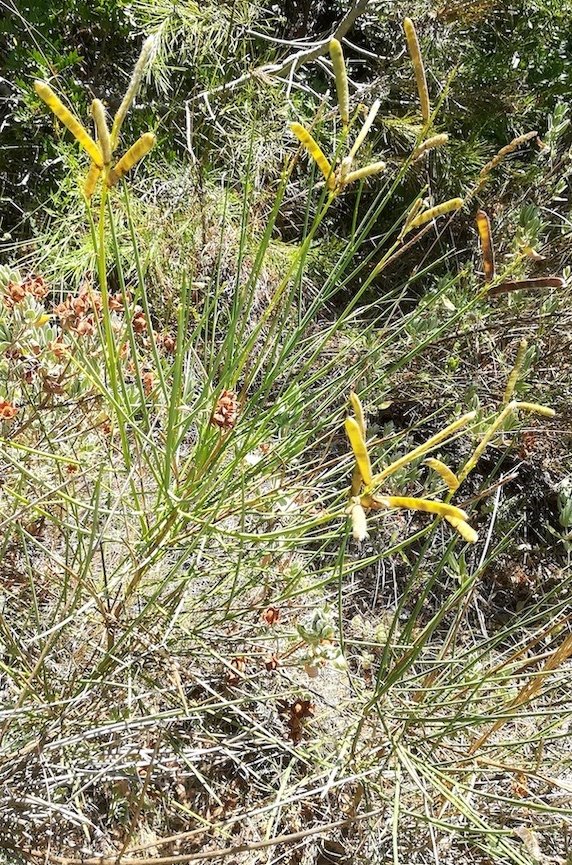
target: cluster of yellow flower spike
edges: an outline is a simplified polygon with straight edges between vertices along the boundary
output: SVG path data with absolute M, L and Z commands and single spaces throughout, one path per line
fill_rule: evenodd
M 377 491 L 384 480 L 446 440 L 450 439 L 477 415 L 474 411 L 466 413 L 422 444 L 398 459 L 377 474 L 373 475 L 366 439 L 366 425 L 364 411 L 358 396 L 352 392 L 349 398 L 355 417 L 346 417 L 345 430 L 355 458 L 355 465 L 352 477 L 348 511 L 352 524 L 353 537 L 361 543 L 367 536 L 366 510 L 375 510 L 396 508 L 427 512 L 443 517 L 469 543 L 477 542 L 477 532 L 469 525 L 467 513 L 460 508 L 443 501 L 405 496 L 378 495 Z M 507 417 L 519 410 L 537 413 L 551 418 L 555 414 L 552 409 L 533 403 L 511 401 L 504 408 L 490 426 L 468 460 L 457 475 L 440 460 L 433 458 L 426 459 L 426 465 L 440 475 L 452 496 L 475 466 L 496 432 L 500 430 Z
M 370 109 L 363 124 L 348 153 L 337 165 L 330 162 L 313 136 L 302 124 L 295 122 L 290 125 L 291 130 L 312 158 L 325 179 L 325 183 L 332 195 L 337 195 L 352 183 L 379 174 L 385 170 L 386 162 L 376 161 L 359 168 L 353 167 L 357 153 L 367 136 L 380 109 L 380 103 L 377 99 Z M 404 21 L 405 36 L 416 79 L 424 132 L 430 128 L 431 122 L 430 104 L 423 62 L 415 29 L 412 20 L 407 17 Z M 335 78 L 339 112 L 344 130 L 348 128 L 350 120 L 348 78 L 341 43 L 336 39 L 331 39 L 329 47 Z M 412 213 L 404 228 L 402 236 L 440 216 L 457 210 L 463 206 L 462 198 L 455 198 L 419 213 Z M 416 147 L 411 156 L 412 161 L 419 159 L 428 151 L 446 144 L 448 140 L 447 134 L 441 133 L 426 138 Z
M 353 162 L 375 119 L 380 107 L 380 102 L 376 101 L 371 108 L 348 154 L 337 169 L 329 161 L 316 141 L 308 130 L 298 122 L 290 124 L 291 130 L 308 152 L 324 176 L 327 187 L 336 194 L 353 182 L 382 172 L 386 167 L 383 161 L 375 162 L 352 171 Z M 339 111 L 343 126 L 347 128 L 349 124 L 349 93 L 347 72 L 341 45 L 337 39 L 332 39 L 329 46 L 335 77 Z
M 112 167 L 112 156 L 117 146 L 122 123 L 138 92 L 154 43 L 154 37 L 149 37 L 144 44 L 129 85 L 121 104 L 114 118 L 111 131 L 108 127 L 103 103 L 98 99 L 93 100 L 91 110 L 97 135 L 97 142 L 92 138 L 79 119 L 66 107 L 48 84 L 42 81 L 34 81 L 34 87 L 38 95 L 72 134 L 90 157 L 91 164 L 84 186 L 84 191 L 87 198 L 92 197 L 100 176 L 107 187 L 112 187 L 138 162 L 151 150 L 155 142 L 155 135 L 149 132 L 142 135 Z

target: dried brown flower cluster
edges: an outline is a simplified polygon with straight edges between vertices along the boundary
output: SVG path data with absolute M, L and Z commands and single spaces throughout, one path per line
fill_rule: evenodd
M 89 336 L 95 333 L 96 327 L 96 321 L 101 319 L 103 303 L 101 293 L 92 289 L 89 285 L 84 284 L 77 295 L 69 297 L 53 308 L 53 313 L 59 317 L 62 327 L 80 336 Z M 119 311 L 123 309 L 123 301 L 120 295 L 114 294 L 109 297 L 109 309 L 113 311 Z
M 19 410 L 10 402 L 4 399 L 0 399 L 0 420 L 4 420 L 8 421 L 13 419 Z
M 233 391 L 227 390 L 223 390 L 218 400 L 211 418 L 211 424 L 217 426 L 222 429 L 230 429 L 234 428 L 237 419 L 238 409 L 238 401 L 237 396 Z
M 162 348 L 167 354 L 173 354 L 176 348 L 176 339 L 169 333 L 164 333 L 162 334 L 156 333 L 155 338 L 157 346 Z
M 42 276 L 29 276 L 22 282 L 9 281 L 7 286 L 4 301 L 6 306 L 10 308 L 24 300 L 27 295 L 32 295 L 36 300 L 40 301 L 45 298 L 49 290 L 45 281 Z

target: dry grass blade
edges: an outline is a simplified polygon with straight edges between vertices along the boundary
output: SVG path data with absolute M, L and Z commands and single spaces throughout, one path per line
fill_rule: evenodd
M 510 711 L 529 702 L 539 694 L 549 674 L 560 667 L 572 657 L 572 635 L 569 635 L 550 655 L 549 659 L 544 663 L 541 669 L 508 705 L 506 711 Z M 500 719 L 471 745 L 468 753 L 473 754 L 483 746 L 490 737 L 504 726 L 506 719 Z
M 293 833 L 285 834 L 257 842 L 216 849 L 199 853 L 157 857 L 142 857 L 132 858 L 128 856 L 105 856 L 76 858 L 60 856 L 47 851 L 30 850 L 28 855 L 34 860 L 53 862 L 57 865 L 120 865 L 168 865 L 176 865 L 185 863 L 205 861 L 222 858 L 233 855 L 267 849 L 281 844 L 288 845 L 320 833 L 327 833 L 339 828 L 379 816 L 385 809 L 379 808 L 360 814 Z

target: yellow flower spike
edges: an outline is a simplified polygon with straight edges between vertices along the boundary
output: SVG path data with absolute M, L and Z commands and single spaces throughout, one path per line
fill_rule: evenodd
M 84 194 L 89 199 L 91 198 L 95 190 L 97 182 L 101 174 L 101 169 L 96 164 L 92 162 L 84 184 Z
M 348 78 L 341 43 L 335 38 L 330 40 L 329 47 L 329 51 L 333 66 L 335 78 L 338 102 L 342 122 L 346 127 L 349 122 L 349 99 Z
M 485 211 L 479 210 L 476 215 L 476 223 L 481 245 L 485 282 L 489 283 L 494 279 L 495 273 L 495 266 L 491 227 L 489 217 Z
M 135 142 L 118 162 L 111 171 L 108 178 L 108 186 L 112 187 L 138 162 L 150 151 L 156 142 L 156 138 L 154 134 L 149 132 L 144 134 Z
M 100 148 L 90 136 L 80 121 L 61 101 L 49 85 L 44 82 L 37 80 L 34 83 L 34 88 L 37 94 L 45 103 L 55 115 L 72 134 L 89 155 L 94 163 L 101 169 L 103 166 L 103 157 Z
M 335 189 L 336 181 L 330 164 L 323 152 L 313 137 L 301 124 L 295 122 L 290 125 L 291 130 L 311 156 L 326 179 L 327 186 L 331 189 Z
M 413 22 L 410 18 L 405 18 L 403 23 L 408 49 L 414 70 L 420 102 L 421 112 L 424 122 L 428 123 L 430 119 L 430 105 L 427 84 L 423 62 L 418 39 Z
M 445 133 L 438 134 L 431 137 L 422 142 L 414 151 L 412 155 L 412 159 L 415 160 L 419 159 L 425 152 L 447 144 L 449 136 Z
M 511 142 L 499 150 L 497 154 L 484 166 L 479 175 L 482 181 L 505 157 L 514 151 L 523 144 L 538 136 L 538 131 L 531 131 L 513 139 Z
M 358 423 L 355 419 L 348 417 L 344 423 L 346 433 L 356 460 L 357 465 L 364 482 L 368 487 L 372 482 L 372 473 L 370 460 L 365 441 Z
M 353 410 L 363 438 L 365 441 L 366 431 L 366 421 L 362 403 L 359 397 L 355 391 L 350 391 L 349 400 Z
M 476 417 L 476 412 L 472 411 L 465 414 L 426 441 L 426 442 L 392 463 L 373 478 L 372 486 L 378 486 L 383 480 L 414 460 L 426 453 L 438 444 L 454 435 L 460 429 Z
M 119 108 L 113 121 L 111 136 L 112 151 L 117 146 L 120 129 L 127 113 L 137 95 L 148 63 L 155 40 L 155 36 L 149 36 L 145 41 L 131 78 L 129 85 Z
M 443 502 L 435 501 L 423 498 L 395 496 L 381 496 L 379 497 L 373 497 L 373 501 L 377 503 L 379 507 L 413 510 L 430 513 L 445 517 L 452 517 L 464 522 L 467 518 L 466 512 L 455 506 Z
M 451 493 L 455 492 L 459 486 L 459 481 L 456 475 L 448 466 L 438 459 L 434 458 L 429 458 L 425 460 L 425 464 L 428 466 L 438 474 L 446 484 Z
M 450 515 L 444 517 L 455 529 L 463 539 L 469 543 L 476 543 L 478 539 L 478 535 L 475 529 L 472 528 L 466 521 L 458 519 Z
M 459 472 L 458 477 L 461 483 L 473 469 L 482 455 L 492 438 L 510 414 L 516 409 L 516 402 L 511 402 L 503 409 L 488 429 L 468 460 Z
M 350 391 L 349 400 L 356 417 L 357 422 L 363 439 L 365 440 L 366 434 L 366 420 L 361 401 L 355 391 Z M 359 468 L 356 462 L 352 475 L 351 486 L 351 495 L 356 496 L 360 491 L 363 481 L 363 479 Z
M 360 543 L 368 537 L 366 514 L 364 509 L 358 497 L 353 497 L 350 502 L 349 510 L 352 526 L 352 535 L 354 539 Z
M 103 158 L 104 166 L 110 165 L 112 152 L 109 130 L 107 125 L 103 103 L 98 99 L 93 99 L 91 107 L 91 111 L 95 124 L 98 138 L 98 142 Z
M 445 214 L 456 211 L 463 207 L 464 202 L 462 198 L 458 197 L 446 201 L 421 213 L 411 220 L 402 233 L 404 235 L 410 231 L 425 224 L 438 217 Z
M 381 161 L 380 162 L 372 163 L 347 174 L 343 181 L 343 185 L 345 185 L 384 171 L 387 164 Z
M 380 100 L 376 100 L 371 107 L 362 127 L 355 140 L 349 153 L 350 160 L 354 159 L 360 147 L 364 141 L 379 111 L 381 103 Z
M 514 365 L 507 381 L 503 401 L 504 404 L 508 403 L 512 397 L 521 372 L 528 343 L 527 339 L 523 338 L 520 342 L 517 352 Z
M 514 412 L 520 410 L 538 414 L 545 417 L 551 418 L 555 417 L 556 413 L 552 408 L 535 403 L 513 401 L 507 404 L 490 426 L 466 463 L 459 473 L 459 481 L 462 482 L 473 469 L 482 455 L 488 445 L 495 434 L 502 426 L 507 417 Z
M 525 402 L 516 402 L 514 405 L 515 409 L 537 414 L 545 417 L 552 418 L 556 416 L 555 409 L 535 403 Z

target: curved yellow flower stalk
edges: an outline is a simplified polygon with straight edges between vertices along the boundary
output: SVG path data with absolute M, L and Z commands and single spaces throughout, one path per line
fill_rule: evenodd
M 37 94 L 45 103 L 59 120 L 63 123 L 89 155 L 91 159 L 96 166 L 101 169 L 104 163 L 102 153 L 99 147 L 76 116 L 65 106 L 47 83 L 37 80 L 34 83 L 34 88 Z
M 350 391 L 349 400 L 353 410 L 363 438 L 365 439 L 367 426 L 363 406 L 359 397 L 355 391 Z
M 417 160 L 425 153 L 430 150 L 446 145 L 449 137 L 445 132 L 441 134 L 437 134 L 425 140 L 413 151 L 412 160 Z
M 476 417 L 476 412 L 472 411 L 465 414 L 434 435 L 424 443 L 398 459 L 392 463 L 373 478 L 372 486 L 378 486 L 385 479 L 403 467 L 429 451 L 438 444 L 446 439 L 450 438 L 459 430 Z
M 412 510 L 430 513 L 445 517 L 451 517 L 458 520 L 467 521 L 467 516 L 466 512 L 459 508 L 444 502 L 436 501 L 425 498 L 412 497 L 406 496 L 386 496 L 370 495 L 366 493 L 360 499 L 363 506 L 373 509 L 393 509 L 391 508 Z
M 495 434 L 502 426 L 506 419 L 513 413 L 520 410 L 538 414 L 542 416 L 551 418 L 555 416 L 555 411 L 551 408 L 535 403 L 513 401 L 506 405 L 503 409 L 485 432 L 481 440 L 467 461 L 458 474 L 459 480 L 461 483 L 474 468 Z
M 523 144 L 538 136 L 538 132 L 534 130 L 516 137 L 510 142 L 502 148 L 497 153 L 481 170 L 479 176 L 482 182 L 492 170 L 511 153 L 517 149 Z
M 343 179 L 343 185 L 345 185 L 373 175 L 378 174 L 385 170 L 386 166 L 386 162 L 380 161 L 362 167 L 347 174 Z
M 108 186 L 112 187 L 138 162 L 150 151 L 156 142 L 156 136 L 152 133 L 148 132 L 143 134 L 129 149 L 114 167 L 109 174 L 108 181 Z
M 556 414 L 555 410 L 549 407 L 536 403 L 518 401 L 514 403 L 514 408 L 517 410 L 521 410 L 540 415 L 549 418 L 554 418 Z
M 344 423 L 346 433 L 356 460 L 357 465 L 364 483 L 368 486 L 372 484 L 372 473 L 369 455 L 367 449 L 366 443 L 361 431 L 359 423 L 355 419 L 348 417 Z
M 375 119 L 379 111 L 381 103 L 380 100 L 376 100 L 371 107 L 365 120 L 350 150 L 349 155 L 350 160 L 353 161 L 360 147 L 363 143 L 368 134 Z
M 442 215 L 456 211 L 463 207 L 464 202 L 462 198 L 458 197 L 446 201 L 427 210 L 422 212 L 410 221 L 402 233 L 404 235 L 416 228 L 420 227 Z
M 359 497 L 352 497 L 350 500 L 349 510 L 352 526 L 352 535 L 354 539 L 360 543 L 368 537 L 367 522 L 365 511 L 360 501 Z
M 328 188 L 335 189 L 336 181 L 331 165 L 318 144 L 310 133 L 299 123 L 295 122 L 290 125 L 290 129 L 314 160 L 325 178 Z
M 84 184 L 84 194 L 88 200 L 92 197 L 99 179 L 103 175 L 105 189 L 114 186 L 123 175 L 150 151 L 156 140 L 152 133 L 145 133 L 125 154 L 112 169 L 112 156 L 117 146 L 119 133 L 124 119 L 137 94 L 153 48 L 155 37 L 151 36 L 144 43 L 127 90 L 113 121 L 111 133 L 107 125 L 104 104 L 98 99 L 93 99 L 91 109 L 97 133 L 97 144 L 91 137 L 81 123 L 70 110 L 66 108 L 47 83 L 35 80 L 34 86 L 38 95 L 69 130 L 89 155 L 91 160 L 90 168 Z
M 445 519 L 449 522 L 466 542 L 471 543 L 476 543 L 478 539 L 478 535 L 475 529 L 474 529 L 464 520 L 457 519 L 456 517 L 449 515 L 445 515 Z
M 494 279 L 495 273 L 495 263 L 491 229 L 489 217 L 485 211 L 479 210 L 476 215 L 476 220 L 477 228 L 480 240 L 483 262 L 483 269 L 486 283 L 490 282 Z
M 150 58 L 155 41 L 155 36 L 149 36 L 144 43 L 139 57 L 133 72 L 129 85 L 113 121 L 111 136 L 112 148 L 115 149 L 117 145 L 120 130 L 123 122 L 138 92 Z
M 454 493 L 459 486 L 459 481 L 456 475 L 448 466 L 438 459 L 434 458 L 429 458 L 425 460 L 425 464 L 427 465 L 438 474 L 446 484 L 450 492 Z
M 349 400 L 355 415 L 356 422 L 358 423 L 362 437 L 365 442 L 366 434 L 366 422 L 365 415 L 361 401 L 355 391 L 350 392 Z M 351 485 L 351 496 L 357 496 L 361 489 L 363 482 L 362 476 L 358 465 L 356 461 L 352 474 Z
M 377 495 L 372 491 L 381 479 L 414 459 L 444 439 L 450 437 L 468 421 L 475 416 L 474 412 L 466 414 L 410 453 L 395 462 L 384 471 L 372 478 L 370 460 L 365 439 L 366 424 L 362 406 L 358 396 L 353 391 L 350 395 L 350 401 L 357 418 L 346 418 L 344 425 L 356 462 L 352 476 L 351 492 L 347 512 L 351 516 L 353 537 L 360 542 L 367 536 L 367 522 L 365 509 L 375 510 L 397 508 L 431 513 L 445 518 L 465 540 L 472 542 L 477 541 L 477 533 L 469 526 L 465 511 L 446 502 L 407 496 Z M 451 492 L 458 487 L 457 477 L 439 460 L 426 461 L 447 481 Z M 366 486 L 365 491 L 360 495 L 362 484 Z
M 508 403 L 512 397 L 521 373 L 527 348 L 528 348 L 528 340 L 524 338 L 520 341 L 513 367 L 508 379 L 504 394 L 503 403 Z

